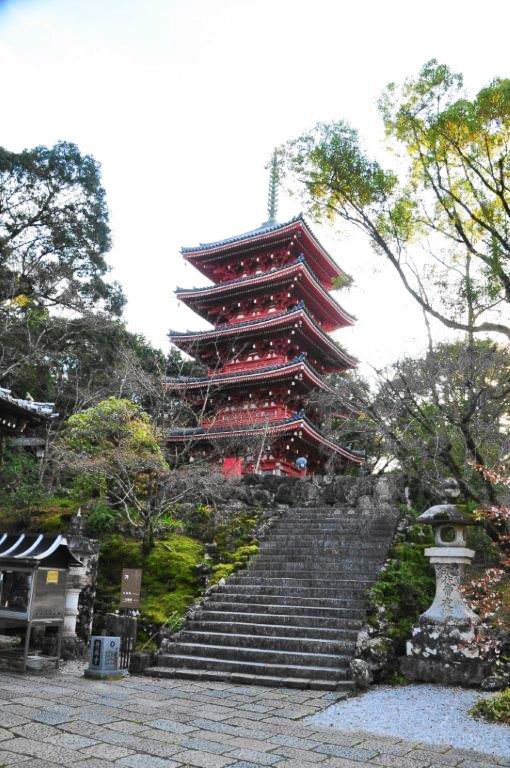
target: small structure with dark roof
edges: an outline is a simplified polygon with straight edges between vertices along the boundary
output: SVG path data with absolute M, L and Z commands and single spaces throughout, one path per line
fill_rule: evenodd
M 0 664 L 12 671 L 26 672 L 27 665 L 34 667 L 39 666 L 40 653 L 29 655 L 32 631 L 37 630 L 42 636 L 49 627 L 56 641 L 55 652 L 50 658 L 58 666 L 65 611 L 65 599 L 69 567 L 82 565 L 71 552 L 64 537 L 60 535 L 28 534 L 4 534 L 0 535 L 0 632 L 4 640 L 0 644 Z M 21 638 L 16 644 L 12 643 L 13 636 Z

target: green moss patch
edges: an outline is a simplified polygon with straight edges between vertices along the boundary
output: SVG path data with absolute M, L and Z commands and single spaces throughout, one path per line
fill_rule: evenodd
M 96 610 L 102 615 L 119 607 L 122 568 L 143 568 L 141 608 L 142 622 L 152 625 L 164 624 L 176 613 L 182 615 L 200 591 L 195 567 L 203 561 L 204 553 L 203 545 L 190 537 L 174 534 L 163 540 L 158 541 L 148 556 L 143 557 L 141 542 L 114 533 L 105 537 L 101 545 Z

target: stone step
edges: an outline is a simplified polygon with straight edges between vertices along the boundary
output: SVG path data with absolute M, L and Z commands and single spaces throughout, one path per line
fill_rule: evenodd
M 270 538 L 263 539 L 261 543 L 261 548 L 274 549 L 278 551 L 283 546 L 290 551 L 294 550 L 299 551 L 303 551 L 307 549 L 318 550 L 329 547 L 337 547 L 350 550 L 357 549 L 370 552 L 373 549 L 384 549 L 387 538 L 386 536 L 368 541 L 359 542 L 360 534 L 347 537 L 340 533 L 320 537 L 306 534 L 301 531 L 301 535 L 294 530 L 294 534 L 279 533 L 277 529 L 271 530 Z
M 347 543 L 338 541 L 320 541 L 310 542 L 306 545 L 296 537 L 296 543 L 277 541 L 279 542 L 262 540 L 259 551 L 278 556 L 288 555 L 313 557 L 321 553 L 327 556 L 347 556 L 355 554 L 368 556 L 386 551 L 386 545 L 383 541 L 379 544 L 370 544 L 363 546 L 357 541 Z M 282 543 L 284 546 L 284 554 L 282 551 Z
M 314 604 L 302 605 L 297 604 L 293 605 L 282 603 L 273 603 L 226 601 L 209 599 L 203 602 L 203 613 L 224 613 L 230 616 L 259 615 L 263 617 L 267 615 L 276 616 L 281 619 L 299 617 L 308 618 L 315 621 L 324 620 L 338 621 L 344 624 L 348 622 L 359 623 L 364 615 L 363 607 L 356 608 L 348 607 L 323 607 Z
M 342 537 L 346 543 L 351 543 L 356 541 L 359 537 L 363 537 L 364 540 L 381 541 L 388 537 L 390 533 L 384 530 L 372 532 L 361 529 L 357 531 L 348 532 L 340 526 L 332 524 L 307 524 L 285 523 L 282 522 L 275 525 L 270 531 L 276 535 L 284 536 L 290 538 L 291 542 L 298 541 L 300 533 L 311 538 L 315 537 L 332 538 Z
M 232 620 L 218 620 L 208 619 L 204 611 L 197 620 L 187 622 L 186 629 L 193 633 L 200 632 L 206 632 L 222 634 L 280 637 L 327 640 L 334 642 L 343 640 L 351 642 L 356 640 L 358 632 L 357 628 L 335 627 L 325 627 L 317 625 L 318 619 L 310 619 L 305 623 L 301 623 L 304 618 L 293 617 L 294 624 L 281 623 L 281 617 L 277 616 L 268 621 L 268 614 L 264 615 L 265 622 L 249 620 L 249 613 L 247 619 L 243 620 L 244 614 L 231 614 Z M 189 639 L 186 634 L 185 640 Z
M 375 577 L 361 574 L 355 579 L 343 576 L 327 578 L 323 578 L 323 574 L 314 574 L 309 577 L 300 578 L 299 576 L 284 576 L 274 575 L 270 573 L 263 577 L 255 576 L 245 572 L 232 576 L 229 582 L 237 587 L 243 587 L 268 588 L 279 587 L 293 589 L 312 589 L 316 590 L 322 588 L 334 590 L 338 593 L 341 590 L 363 590 L 365 585 L 371 584 Z
M 233 592 L 234 585 L 227 583 L 224 590 L 218 590 L 205 600 L 207 605 L 214 603 L 226 601 L 234 605 L 248 603 L 252 605 L 269 604 L 273 606 L 277 604 L 290 607 L 297 606 L 303 606 L 319 608 L 350 609 L 363 609 L 366 599 L 358 593 L 353 596 L 346 596 L 344 592 L 342 596 L 323 596 L 322 592 L 317 596 L 303 596 L 291 594 L 284 590 L 279 594 L 268 594 L 254 591 L 250 592 L 245 591 Z
M 147 674 L 195 680 L 227 681 L 248 684 L 284 685 L 288 687 L 331 690 L 351 687 L 349 663 L 353 655 L 358 631 L 364 621 L 367 591 L 374 582 L 382 564 L 395 526 L 394 518 L 353 515 L 345 508 L 318 506 L 285 509 L 274 523 L 261 543 L 259 553 L 249 561 L 247 568 L 234 574 L 209 594 L 166 651 L 158 656 L 158 666 L 146 670 Z
M 344 562 L 370 562 L 379 561 L 384 558 L 386 553 L 383 550 L 377 551 L 358 550 L 354 549 L 338 551 L 333 548 L 329 550 L 322 549 L 313 551 L 309 548 L 302 551 L 296 551 L 283 545 L 278 549 L 270 550 L 260 549 L 255 557 L 268 562 L 307 562 L 314 565 L 319 561 L 330 562 L 338 564 Z
M 346 690 L 353 690 L 354 686 L 352 682 L 346 681 L 310 680 L 306 679 L 247 674 L 236 672 L 227 672 L 207 670 L 176 669 L 155 667 L 145 669 L 144 674 L 154 677 L 216 682 L 227 682 L 239 685 L 257 685 L 261 686 L 333 691 Z
M 178 642 L 174 644 L 172 654 L 179 655 L 201 656 L 229 660 L 255 660 L 264 663 L 286 663 L 304 666 L 311 664 L 318 667 L 330 667 L 343 664 L 347 666 L 352 655 L 346 652 L 325 653 L 313 651 L 289 651 L 284 649 L 280 650 L 276 648 L 258 647 L 254 644 L 247 646 L 206 643 Z M 261 640 L 264 638 L 255 638 Z
M 158 669 L 166 667 L 223 671 L 290 678 L 335 680 L 333 681 L 349 680 L 349 671 L 347 667 L 334 666 L 329 667 L 310 664 L 305 666 L 285 661 L 270 663 L 263 661 L 226 659 L 206 655 L 200 656 L 163 654 L 158 659 Z
M 201 629 L 197 630 L 182 630 L 179 634 L 179 647 L 183 644 L 204 645 L 226 648 L 242 648 L 243 650 L 252 649 L 258 652 L 263 651 L 297 653 L 304 653 L 312 655 L 320 654 L 343 655 L 354 650 L 355 640 L 346 638 L 333 640 L 329 639 L 302 637 L 299 633 L 294 638 L 286 635 L 279 635 L 273 630 L 272 634 L 220 633 Z
M 329 578 L 330 574 L 333 578 L 337 572 L 340 578 L 352 578 L 352 572 L 355 571 L 357 575 L 366 572 L 373 574 L 385 562 L 381 559 L 353 560 L 348 560 L 324 561 L 319 558 L 313 562 L 306 561 L 284 560 L 272 561 L 262 557 L 255 557 L 248 564 L 245 572 L 250 572 L 253 570 L 263 570 L 267 573 L 272 572 L 278 572 L 282 570 L 287 570 L 295 574 L 301 573 L 318 575 L 327 573 Z
M 355 561 L 349 560 L 337 561 L 339 560 L 328 561 L 318 560 L 314 563 L 304 561 L 300 562 L 292 560 L 278 560 L 275 562 L 261 557 L 257 557 L 250 563 L 246 569 L 246 573 L 252 573 L 255 571 L 261 571 L 265 573 L 276 573 L 285 571 L 292 573 L 299 573 L 304 576 L 315 575 L 319 572 L 324 574 L 324 572 L 331 573 L 332 577 L 336 572 L 340 576 L 353 573 L 359 574 L 366 573 L 372 575 L 380 565 L 379 561 L 371 560 Z
M 226 682 L 245 685 L 258 685 L 272 687 L 280 687 L 317 690 L 353 690 L 354 684 L 348 680 L 332 680 L 310 679 L 294 677 L 273 676 L 258 674 L 258 671 L 249 673 L 196 669 L 157 667 L 150 667 L 145 670 L 144 674 L 151 677 L 184 679 L 191 680 Z

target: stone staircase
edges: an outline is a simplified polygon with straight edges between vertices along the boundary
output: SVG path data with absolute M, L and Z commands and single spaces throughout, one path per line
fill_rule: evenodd
M 391 543 L 397 519 L 394 509 L 382 514 L 355 514 L 351 506 L 338 507 L 292 507 L 281 513 L 246 569 L 233 575 L 209 595 L 193 618 L 188 620 L 170 648 L 159 654 L 157 665 L 146 669 L 145 674 L 155 676 L 332 690 L 352 687 L 349 665 L 354 653 L 357 634 L 364 620 L 366 590 L 375 580 Z

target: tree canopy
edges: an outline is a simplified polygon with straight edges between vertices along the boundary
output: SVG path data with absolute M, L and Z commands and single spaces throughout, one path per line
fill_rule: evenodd
M 311 215 L 318 220 L 343 220 L 363 231 L 377 253 L 386 257 L 398 274 L 406 289 L 426 312 L 450 328 L 471 333 L 490 332 L 510 337 L 509 305 L 510 301 L 510 80 L 496 79 L 470 100 L 464 95 L 462 77 L 434 60 L 426 63 L 416 78 L 408 80 L 400 87 L 392 84 L 385 90 L 379 105 L 387 137 L 395 157 L 394 168 L 386 167 L 363 151 L 358 132 L 344 121 L 317 124 L 312 130 L 282 146 L 279 153 L 282 174 L 287 176 L 291 189 L 300 192 Z
M 102 302 L 107 311 L 119 316 L 125 299 L 119 286 L 105 280 L 109 270 L 105 258 L 111 244 L 105 193 L 101 185 L 98 163 L 89 155 L 82 155 L 75 144 L 60 142 L 50 148 L 39 146 L 16 154 L 0 147 L 0 298 L 21 305 L 32 302 L 39 306 L 84 310 Z

